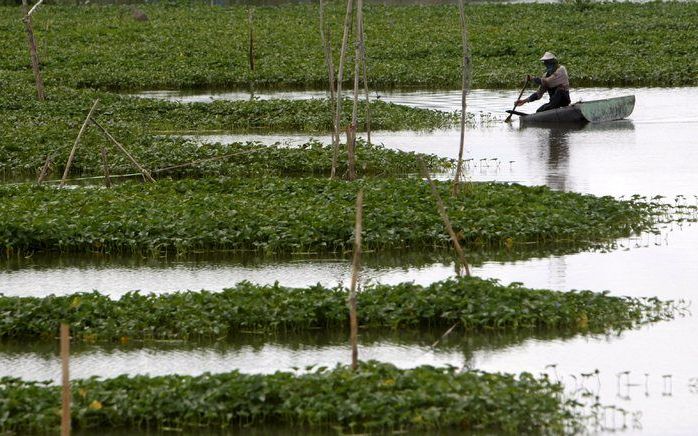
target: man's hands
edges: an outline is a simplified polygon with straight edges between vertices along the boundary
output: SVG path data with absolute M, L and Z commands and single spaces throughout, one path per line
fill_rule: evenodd
M 520 106 L 528 102 L 527 99 L 520 99 L 516 101 L 515 104 L 516 107 Z

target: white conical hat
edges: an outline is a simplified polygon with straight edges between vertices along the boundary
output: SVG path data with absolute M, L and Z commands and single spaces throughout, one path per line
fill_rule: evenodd
M 539 59 L 542 61 L 551 60 L 556 59 L 556 55 L 551 52 L 545 52 L 543 56 Z

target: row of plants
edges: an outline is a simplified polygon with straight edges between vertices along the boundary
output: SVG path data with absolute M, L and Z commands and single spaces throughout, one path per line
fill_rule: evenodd
M 317 3 L 290 4 L 278 7 L 255 7 L 253 13 L 255 69 L 249 70 L 248 6 L 233 5 L 225 8 L 183 3 L 139 5 L 149 21 L 134 21 L 130 6 L 44 6 L 34 16 L 34 26 L 45 77 L 49 84 L 65 84 L 73 87 L 128 88 L 241 87 L 255 81 L 258 85 L 323 87 L 328 83 L 320 37 Z M 545 50 L 554 50 L 568 67 L 573 85 L 694 85 L 698 83 L 696 59 L 698 44 L 694 24 L 698 19 L 698 6 L 695 2 L 593 3 L 581 8 L 568 4 L 467 4 L 466 11 L 472 55 L 472 84 L 476 87 L 518 87 L 526 73 L 533 74 L 541 69 L 538 59 Z M 369 77 L 373 87 L 401 86 L 460 87 L 461 40 L 457 5 L 429 5 L 393 6 L 370 4 L 364 8 Z M 0 70 L 24 71 L 29 63 L 20 7 L 3 7 L 0 16 L 0 38 L 4 43 L 0 60 Z M 337 63 L 345 7 L 343 1 L 330 1 L 325 14 Z M 347 63 L 347 79 L 351 80 L 352 61 Z
M 0 252 L 8 255 L 21 251 L 25 254 L 31 251 L 176 253 L 181 254 L 194 250 L 236 249 L 266 252 L 342 251 L 351 248 L 353 240 L 355 194 L 362 188 L 365 192 L 363 243 L 367 249 L 408 248 L 446 246 L 450 243 L 427 183 L 419 178 L 395 178 L 365 179 L 354 182 L 316 178 L 291 178 L 257 177 L 248 179 L 221 177 L 203 179 L 161 180 L 156 183 L 126 182 L 110 189 L 93 186 L 59 189 L 53 186 L 21 184 L 0 186 Z M 497 246 L 510 247 L 523 243 L 549 244 L 570 243 L 585 246 L 652 229 L 655 221 L 654 206 L 646 202 L 555 191 L 548 188 L 496 183 L 468 183 L 460 196 L 451 196 L 449 182 L 436 182 L 458 236 L 467 247 Z
M 72 338 L 88 342 L 157 339 L 205 339 L 229 337 L 245 331 L 267 332 L 317 329 L 345 329 L 348 325 L 347 290 L 340 286 L 329 288 L 319 285 L 303 288 L 289 288 L 278 285 L 258 285 L 242 282 L 221 292 L 191 291 L 157 295 L 129 292 L 116 301 L 97 292 L 45 297 L 18 297 L 0 296 L 0 339 L 43 339 L 55 337 L 60 321 L 70 324 Z M 559 292 L 524 288 L 519 284 L 502 285 L 495 280 L 466 277 L 449 279 L 424 286 L 408 283 L 393 285 L 369 284 L 358 294 L 359 320 L 362 327 L 399 329 L 437 327 L 447 327 L 456 323 L 468 331 L 559 329 L 599 332 L 628 329 L 646 322 L 671 319 L 677 310 L 675 304 L 654 299 L 619 297 L 588 291 Z
M 49 98 L 43 102 L 36 101 L 30 83 L 23 82 L 14 74 L 0 93 L 0 169 L 10 173 L 33 173 L 42 167 L 47 155 L 53 156 L 55 173 L 61 173 L 82 124 L 94 100 L 99 98 L 100 102 L 95 117 L 148 168 L 157 169 L 241 151 L 242 145 L 201 144 L 175 136 L 165 136 L 160 133 L 209 132 L 213 131 L 238 132 L 300 131 L 328 134 L 332 129 L 332 112 L 328 100 L 294 100 L 217 101 L 212 103 L 182 103 L 123 96 L 99 91 L 75 90 L 63 87 L 48 88 Z M 320 147 L 315 144 L 304 149 L 280 148 L 264 153 L 239 154 L 225 161 L 214 161 L 168 172 L 168 175 L 185 175 L 260 173 L 298 174 L 329 173 L 332 157 L 329 147 Z M 450 126 L 458 119 L 455 114 L 407 107 L 374 100 L 371 104 L 371 123 L 373 129 L 392 130 L 422 130 Z M 73 174 L 91 175 L 102 172 L 101 147 L 113 148 L 95 127 L 90 127 L 82 138 L 73 167 Z M 414 154 L 363 147 L 359 152 L 359 170 L 376 171 L 391 173 L 399 166 L 415 167 Z M 130 172 L 134 167 L 120 152 L 111 152 L 109 160 L 113 173 Z M 342 127 L 350 123 L 351 107 L 347 100 Z M 361 109 L 361 123 L 365 112 Z
M 518 376 L 424 366 L 405 370 L 385 363 L 365 362 L 355 371 L 343 365 L 331 369 L 321 368 L 299 375 L 282 371 L 268 375 L 242 374 L 238 372 L 192 376 L 123 376 L 102 380 L 95 378 L 73 381 L 72 425 L 77 429 L 113 428 L 132 429 L 161 429 L 179 431 L 207 428 L 225 429 L 280 424 L 287 428 L 305 428 L 376 432 L 449 429 L 504 432 L 508 434 L 563 433 L 579 427 L 580 417 L 578 403 L 562 397 L 563 386 L 544 377 L 523 373 Z M 0 432 L 56 432 L 60 423 L 60 386 L 5 377 L 0 379 Z

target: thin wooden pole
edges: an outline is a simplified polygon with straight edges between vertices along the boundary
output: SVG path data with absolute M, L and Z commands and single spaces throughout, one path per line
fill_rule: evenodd
M 250 71 L 254 72 L 255 68 L 254 55 L 254 41 L 253 18 L 253 9 L 250 9 L 248 12 L 249 39 L 249 48 L 248 52 L 249 64 Z
M 61 323 L 60 328 L 60 350 L 62 366 L 62 403 L 61 426 L 61 436 L 69 436 L 71 432 L 71 393 L 69 373 L 70 334 L 69 331 L 69 325 L 65 323 Z
M 324 13 L 324 0 L 319 0 L 320 32 L 324 51 L 325 61 L 328 71 L 330 94 L 330 105 L 332 108 L 333 130 L 332 142 L 333 150 L 337 150 L 340 142 L 338 127 L 334 122 L 335 118 L 336 100 L 335 80 L 334 78 L 335 72 L 333 62 L 330 33 L 329 29 L 325 30 Z
M 341 49 L 340 54 L 340 60 L 338 72 L 338 77 L 336 85 L 337 90 L 336 95 L 336 105 L 334 125 L 335 131 L 339 133 L 339 128 L 342 111 L 342 86 L 348 38 L 349 30 L 351 23 L 352 16 L 353 0 L 347 0 L 347 7 L 346 11 Z M 333 150 L 333 154 L 331 174 L 331 178 L 335 178 L 337 164 L 339 143 L 337 143 Z
M 468 263 L 463 250 L 453 229 L 444 204 L 438 192 L 434 183 L 430 177 L 422 160 L 419 159 L 420 168 L 422 173 L 426 178 L 431 189 L 432 194 L 437 203 L 438 211 L 442 219 L 456 251 L 462 266 L 465 270 L 466 276 L 470 276 L 470 272 Z M 458 270 L 458 275 L 460 275 L 460 267 Z
M 60 186 L 63 187 L 68 176 L 75 154 L 77 147 L 84 132 L 99 102 L 99 99 L 96 99 L 83 123 L 76 139 L 70 153 L 61 181 Z
M 363 190 L 359 190 L 356 201 L 356 216 L 354 242 L 354 249 L 352 267 L 352 275 L 349 299 L 350 319 L 350 339 L 352 351 L 352 369 L 355 370 L 358 368 L 358 321 L 356 295 L 357 284 L 361 266 L 361 242 L 362 226 L 363 204 Z
M 46 158 L 44 165 L 43 165 L 37 180 L 37 184 L 41 184 L 47 176 L 49 172 L 50 166 L 52 162 L 53 157 L 49 154 Z
M 465 125 L 467 102 L 466 100 L 469 86 L 470 66 L 470 57 L 468 45 L 467 25 L 465 19 L 465 14 L 463 0 L 459 0 L 459 11 L 462 39 L 463 60 L 462 71 L 462 109 L 460 128 L 461 128 L 459 154 L 456 172 L 453 183 L 453 193 L 458 194 L 460 187 L 460 180 L 462 176 L 463 168 L 463 160 L 465 133 Z
M 359 86 L 361 59 L 361 44 L 360 23 L 362 18 L 363 0 L 357 0 L 356 17 L 356 27 L 357 31 L 356 35 L 354 61 L 354 78 L 353 101 L 351 124 L 351 140 L 348 136 L 347 144 L 348 164 L 348 180 L 355 180 L 356 176 L 356 157 L 355 153 L 356 145 L 356 139 L 358 128 L 358 112 Z
M 42 75 L 40 70 L 40 66 L 33 29 L 31 17 L 32 14 L 43 0 L 39 1 L 31 10 L 28 10 L 28 5 L 27 0 L 22 0 L 23 10 L 24 16 L 22 20 L 25 25 L 25 29 L 27 33 L 27 38 L 32 68 L 34 74 L 37 91 L 37 98 L 40 102 L 45 100 L 45 93 Z
M 141 166 L 133 156 L 127 151 L 125 147 L 118 142 L 106 129 L 93 118 L 90 118 L 91 122 L 100 129 L 107 138 L 121 151 L 125 154 L 128 158 L 139 170 L 143 174 L 143 178 L 151 182 L 155 182 L 148 170 Z
M 369 93 L 367 74 L 367 60 L 365 42 L 364 19 L 362 11 L 358 20 L 359 32 L 358 32 L 360 40 L 361 57 L 362 73 L 364 86 L 366 105 L 365 122 L 366 124 L 367 140 L 368 145 L 371 145 L 371 117 Z
M 111 182 L 109 168 L 107 151 L 106 147 L 101 147 L 101 155 L 103 167 L 105 185 L 107 188 L 111 188 L 112 184 Z

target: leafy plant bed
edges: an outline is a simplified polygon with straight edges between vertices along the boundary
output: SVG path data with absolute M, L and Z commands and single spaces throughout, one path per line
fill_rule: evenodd
M 150 18 L 146 23 L 134 20 L 129 6 L 45 6 L 32 17 L 45 77 L 49 84 L 59 83 L 74 87 L 126 88 L 162 88 L 247 86 L 253 80 L 259 85 L 286 85 L 324 87 L 327 82 L 316 3 L 278 7 L 256 7 L 253 14 L 255 69 L 250 72 L 248 56 L 249 48 L 248 7 L 243 5 L 223 8 L 181 3 L 138 5 Z M 484 4 L 466 6 L 473 65 L 473 87 L 517 87 L 525 74 L 541 70 L 538 60 L 545 50 L 556 51 L 570 71 L 573 86 L 588 85 L 698 85 L 695 55 L 698 49 L 694 23 L 698 22 L 698 5 L 694 2 L 604 3 L 574 2 L 566 4 Z M 369 76 L 373 86 L 460 86 L 461 44 L 458 13 L 456 5 L 402 6 L 367 5 L 364 12 Z M 5 43 L 0 70 L 26 70 L 29 61 L 20 7 L 3 7 L 0 16 L 0 39 Z M 342 31 L 344 4 L 330 1 L 325 14 L 333 44 L 336 67 Z M 352 63 L 348 61 L 346 79 L 351 80 Z M 603 62 L 611 51 L 615 61 Z
M 180 103 L 121 96 L 104 92 L 71 89 L 62 87 L 48 88 L 48 101 L 38 102 L 30 85 L 13 73 L 0 96 L 0 169 L 9 172 L 38 172 L 49 154 L 53 157 L 55 173 L 61 174 L 79 130 L 94 100 L 100 98 L 95 117 L 149 169 L 160 169 L 220 155 L 236 154 L 223 161 L 210 161 L 171 171 L 166 174 L 200 174 L 239 173 L 246 168 L 255 173 L 259 171 L 282 173 L 328 173 L 333 158 L 328 146 L 321 150 L 316 144 L 304 149 L 278 149 L 262 156 L 240 153 L 241 145 L 224 146 L 219 144 L 205 145 L 162 134 L 166 133 L 220 131 L 230 132 L 261 131 L 328 132 L 332 130 L 332 115 L 328 100 L 284 100 L 218 101 L 211 103 Z M 375 101 L 370 104 L 372 129 L 395 130 L 423 130 L 450 126 L 458 119 L 455 114 L 416 108 Z M 94 126 L 82 137 L 71 174 L 102 174 L 101 147 L 113 148 Z M 363 165 L 389 173 L 403 164 L 404 157 L 415 155 L 382 149 L 361 147 L 358 158 L 360 172 Z M 120 152 L 110 152 L 109 161 L 112 173 L 132 172 L 133 166 Z M 347 100 L 342 126 L 348 126 L 351 109 Z
M 94 378 L 72 381 L 73 398 L 72 419 L 74 428 L 167 428 L 180 430 L 207 427 L 226 428 L 242 426 L 254 427 L 269 424 L 283 424 L 290 427 L 339 428 L 354 431 L 384 431 L 410 429 L 458 428 L 472 430 L 494 430 L 516 433 L 562 432 L 577 424 L 577 403 L 563 398 L 561 384 L 525 372 L 518 376 L 424 366 L 404 371 L 389 364 L 368 362 L 361 364 L 356 372 L 342 365 L 330 370 L 323 368 L 302 375 L 280 372 L 269 375 L 249 375 L 236 372 L 196 376 L 124 377 L 102 380 Z M 2 377 L 0 386 L 0 431 L 45 432 L 56 430 L 60 422 L 60 387 Z
M 343 287 L 328 288 L 318 285 L 307 288 L 287 288 L 279 285 L 263 286 L 243 282 L 221 292 L 180 292 L 162 295 L 129 293 L 116 301 L 97 292 L 40 298 L 30 297 L 0 297 L 0 313 L 4 314 L 0 324 L 0 338 L 49 338 L 55 336 L 60 321 L 71 324 L 71 334 L 76 340 L 93 341 L 127 341 L 133 339 L 199 339 L 223 337 L 246 331 L 300 331 L 319 328 L 342 329 L 348 325 L 347 292 Z M 527 289 L 515 283 L 504 287 L 496 281 L 476 278 L 460 278 L 437 282 L 426 287 L 409 283 L 394 285 L 369 285 L 358 295 L 359 321 L 364 328 L 416 329 L 439 326 L 448 327 L 456 323 L 468 330 L 477 331 L 531 329 L 571 329 L 601 332 L 610 329 L 622 330 L 647 322 L 673 318 L 676 309 L 673 303 L 650 299 L 619 297 L 588 291 L 559 292 Z
M 259 177 L 250 179 L 225 178 L 175 181 L 163 180 L 149 184 L 130 182 L 109 189 L 98 187 L 77 187 L 63 190 L 48 186 L 20 185 L 0 187 L 0 252 L 6 255 L 13 253 L 52 250 L 67 252 L 130 252 L 153 253 L 229 249 L 275 252 L 340 251 L 352 247 L 355 193 L 362 187 L 365 191 L 363 247 L 370 249 L 447 246 L 449 241 L 427 184 L 420 179 L 373 179 L 351 182 L 313 178 L 288 179 Z M 545 187 L 527 187 L 515 184 L 469 183 L 461 196 L 451 197 L 448 183 L 438 183 L 456 232 L 467 247 L 512 246 L 521 243 L 548 244 L 558 242 L 588 244 L 624 236 L 653 228 L 652 206 L 638 201 L 620 201 L 612 198 L 557 192 Z

